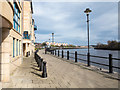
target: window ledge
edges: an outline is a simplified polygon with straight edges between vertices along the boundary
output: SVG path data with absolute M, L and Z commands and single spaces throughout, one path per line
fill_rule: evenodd
M 14 31 L 20 35 L 21 36 L 23 35 L 21 34 L 13 28 L 12 27 L 13 31 Z

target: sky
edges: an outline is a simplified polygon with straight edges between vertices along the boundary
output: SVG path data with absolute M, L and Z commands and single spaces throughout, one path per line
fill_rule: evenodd
M 77 45 L 87 45 L 87 30 L 86 15 L 84 12 L 86 8 L 90 8 L 92 11 L 90 14 L 90 44 L 93 45 L 94 45 L 100 42 L 101 43 L 107 43 L 108 40 L 118 40 L 118 3 L 116 2 L 33 2 L 33 17 L 35 20 L 35 24 L 36 24 L 38 29 L 35 33 L 36 38 L 36 42 L 43 43 L 41 42 L 49 41 L 50 38 L 52 41 L 52 33 L 54 33 L 55 37 L 55 42 L 61 43 L 65 43 Z

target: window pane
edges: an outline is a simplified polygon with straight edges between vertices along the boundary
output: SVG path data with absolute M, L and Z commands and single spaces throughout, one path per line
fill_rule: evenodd
M 20 54 L 20 40 L 19 42 L 19 56 Z
M 15 57 L 15 52 L 14 54 L 15 46 L 15 39 L 13 37 L 13 57 Z

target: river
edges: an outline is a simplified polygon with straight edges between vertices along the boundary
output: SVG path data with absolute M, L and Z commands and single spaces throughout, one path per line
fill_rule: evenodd
M 120 58 L 119 55 L 119 53 L 120 51 L 106 50 L 99 50 L 92 48 L 90 50 L 90 55 L 101 56 L 105 57 L 109 57 L 109 54 L 112 54 L 112 57 L 115 58 Z M 78 54 L 86 54 L 87 55 L 88 49 L 63 49 L 64 52 L 70 51 L 68 52 L 73 53 L 75 53 L 76 50 Z M 100 63 L 109 65 L 109 60 L 107 59 L 98 58 L 94 57 L 90 57 L 90 61 L 92 61 Z M 96 64 L 90 63 L 91 65 L 101 68 L 107 69 L 108 70 L 109 69 L 108 66 L 105 66 Z M 117 60 L 113 60 L 113 66 L 120 67 L 120 63 L 119 65 L 120 61 L 119 59 L 119 61 Z M 78 55 L 78 58 L 87 60 L 87 56 L 85 56 Z M 79 60 L 77 61 L 83 63 L 87 64 L 87 62 Z M 118 72 L 118 69 L 114 68 L 113 67 L 113 71 Z M 70 54 L 71 57 L 75 57 L 75 55 L 74 54 Z M 67 54 L 68 53 L 64 53 L 65 57 L 66 59 Z M 69 59 L 73 60 L 75 59 L 71 58 Z M 60 51 L 60 56 L 61 54 L 61 49 Z

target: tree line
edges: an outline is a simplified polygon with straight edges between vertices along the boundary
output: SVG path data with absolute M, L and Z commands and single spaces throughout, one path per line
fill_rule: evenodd
M 111 40 L 107 41 L 107 44 L 98 43 L 95 48 L 98 49 L 105 49 L 116 50 L 120 50 L 120 42 L 118 42 L 115 40 L 109 41 Z

